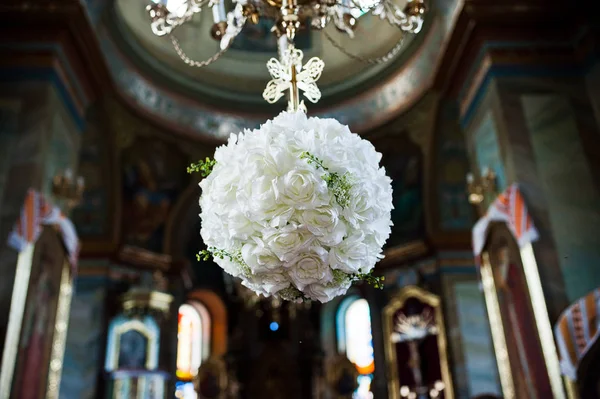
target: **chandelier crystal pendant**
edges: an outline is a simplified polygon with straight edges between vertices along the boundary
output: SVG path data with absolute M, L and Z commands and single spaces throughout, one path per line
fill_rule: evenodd
M 355 16 L 369 11 L 407 33 L 418 33 L 422 27 L 425 8 L 423 0 L 410 0 L 402 11 L 392 0 L 376 0 L 366 7 L 352 0 L 235 0 L 233 11 L 225 13 L 223 0 L 170 0 L 165 3 L 154 3 L 148 6 L 154 34 L 168 35 L 181 59 L 190 66 L 203 67 L 214 62 L 226 52 L 246 23 L 257 23 L 261 17 L 276 21 L 272 32 L 278 37 L 279 57 L 270 59 L 266 65 L 271 76 L 262 97 L 271 105 L 287 95 L 288 109 L 256 130 L 232 134 L 227 143 L 216 150 L 214 157 L 191 165 L 187 171 L 202 174 L 200 202 L 202 227 L 200 234 L 207 248 L 198 254 L 198 260 L 212 259 L 226 272 L 241 279 L 243 285 L 259 294 L 290 301 L 314 300 L 325 302 L 345 293 L 353 282 L 365 281 L 381 289 L 383 277 L 373 277 L 373 267 L 383 256 L 383 247 L 391 232 L 392 189 L 391 180 L 380 165 L 381 156 L 371 144 L 334 119 L 307 118 L 303 97 L 314 104 L 320 100 L 321 93 L 316 83 L 323 72 L 324 62 L 316 56 L 304 62 L 303 52 L 295 47 L 294 40 L 299 28 L 322 30 L 332 21 L 337 29 L 353 37 L 357 21 Z M 172 33 L 206 7 L 212 8 L 214 20 L 211 35 L 220 41 L 220 50 L 207 61 L 195 61 L 188 57 Z M 348 52 L 323 31 L 334 46 L 351 57 L 370 63 L 387 62 L 401 49 L 401 41 L 382 57 L 375 59 L 364 59 Z

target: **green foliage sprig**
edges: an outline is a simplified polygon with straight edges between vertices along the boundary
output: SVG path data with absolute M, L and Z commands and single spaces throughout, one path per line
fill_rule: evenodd
M 378 277 L 373 275 L 372 269 L 369 273 L 361 273 L 361 269 L 358 269 L 358 273 L 352 274 L 349 275 L 352 282 L 358 282 L 363 281 L 377 289 L 384 289 L 384 284 L 385 276 Z
M 300 291 L 296 288 L 291 285 L 289 287 L 282 290 L 278 292 L 278 295 L 283 299 L 289 301 L 294 301 L 301 300 L 304 302 L 306 302 L 310 300 Z
M 200 172 L 202 177 L 207 177 L 211 173 L 213 168 L 216 164 L 216 161 L 207 157 L 204 161 L 201 160 L 197 163 L 193 163 L 187 167 L 187 173 Z
M 348 206 L 351 198 L 350 194 L 352 186 L 352 181 L 351 174 L 347 172 L 343 174 L 340 174 L 336 172 L 330 172 L 328 168 L 324 165 L 322 160 L 307 152 L 303 152 L 300 157 L 302 159 L 306 159 L 309 164 L 312 164 L 328 173 L 323 177 L 328 187 L 334 196 L 338 205 L 343 208 Z
M 201 250 L 196 256 L 198 261 L 207 261 L 211 258 L 215 258 L 216 257 L 221 259 L 228 258 L 232 262 L 236 264 L 240 267 L 241 272 L 246 276 L 250 275 L 251 271 L 250 267 L 246 264 L 242 257 L 241 252 L 235 253 L 230 253 L 224 250 L 219 249 L 214 247 L 210 247 L 206 250 Z

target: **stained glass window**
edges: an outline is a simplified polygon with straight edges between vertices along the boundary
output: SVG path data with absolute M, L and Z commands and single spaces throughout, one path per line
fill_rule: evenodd
M 338 347 L 356 367 L 360 375 L 358 379 L 358 388 L 353 395 L 353 399 L 372 399 L 373 395 L 370 389 L 373 373 L 375 369 L 370 310 L 368 302 L 364 299 L 355 297 L 356 298 L 350 298 L 344 303 L 340 307 L 338 315 Z
M 201 363 L 202 355 L 202 349 L 201 345 L 202 339 L 202 321 L 198 312 L 190 304 L 184 304 L 179 308 L 178 323 L 178 338 L 177 361 L 177 377 L 184 380 L 188 380 L 194 377 Z
M 209 357 L 210 353 L 210 327 L 211 323 L 209 313 L 203 305 L 197 302 L 180 305 L 178 317 L 178 336 L 177 359 L 177 379 L 175 397 L 182 399 L 196 399 L 197 395 L 193 387 L 192 379 L 197 373 L 202 361 Z

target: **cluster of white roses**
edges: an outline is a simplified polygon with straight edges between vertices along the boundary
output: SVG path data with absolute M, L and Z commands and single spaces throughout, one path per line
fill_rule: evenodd
M 310 299 L 325 302 L 345 293 L 353 281 L 370 272 L 382 254 L 382 248 L 390 233 L 392 201 L 391 181 L 379 164 L 381 156 L 369 142 L 350 132 L 349 128 L 332 119 L 309 118 L 302 112 L 284 112 L 258 129 L 231 136 L 227 144 L 216 149 L 212 172 L 200 183 L 202 194 L 200 200 L 202 225 L 201 236 L 215 260 L 226 272 L 242 279 L 244 285 L 257 293 L 269 296 L 274 295 L 286 300 Z

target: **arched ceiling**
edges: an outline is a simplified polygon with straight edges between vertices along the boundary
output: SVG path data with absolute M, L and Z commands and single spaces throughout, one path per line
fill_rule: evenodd
M 218 61 L 206 68 L 191 68 L 179 59 L 168 37 L 157 37 L 151 31 L 144 1 L 115 0 L 98 29 L 99 38 L 117 87 L 126 100 L 157 121 L 185 134 L 220 140 L 244 128 L 253 128 L 284 109 L 284 103 L 270 105 L 262 100 L 262 91 L 270 78 L 265 65 L 266 61 L 275 55 L 275 45 L 266 25 L 245 27 L 240 40 Z M 320 56 L 325 62 L 325 70 L 318 84 L 324 95 L 318 105 L 307 104 L 310 114 L 325 117 L 334 117 L 359 132 L 383 123 L 414 104 L 430 86 L 435 69 L 461 0 L 431 0 L 429 13 L 423 31 L 415 37 L 406 37 L 403 49 L 394 59 L 386 63 L 374 65 L 358 62 L 341 53 L 319 32 L 303 33 L 298 40 L 298 46 L 305 50 L 305 60 L 313 56 Z M 360 16 L 355 39 L 350 39 L 329 26 L 327 31 L 349 51 L 362 57 L 374 57 L 384 54 L 400 40 L 401 33 L 373 15 Z M 203 12 L 185 26 L 177 29 L 176 35 L 190 57 L 201 60 L 208 58 L 218 50 L 218 43 L 210 37 L 212 14 Z M 401 6 L 407 0 L 397 0 Z

